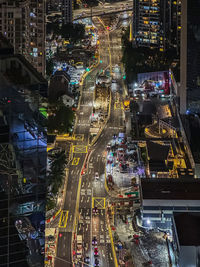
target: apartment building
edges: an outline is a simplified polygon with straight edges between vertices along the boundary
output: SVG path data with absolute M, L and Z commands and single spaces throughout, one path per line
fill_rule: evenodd
M 63 22 L 64 24 L 69 23 L 71 23 L 73 20 L 73 0 L 62 0 L 62 12 Z
M 141 47 L 141 46 L 153 48 L 158 48 L 163 51 L 170 47 L 176 47 L 178 53 L 180 42 L 180 14 L 181 16 L 180 7 L 180 1 L 154 0 L 134 0 L 133 5 L 133 45 L 137 47 Z
M 10 43 L 14 48 L 15 53 L 24 55 L 26 58 L 28 49 L 29 43 L 29 1 L 27 0 L 15 1 L 7 0 L 9 1 L 4 0 L 0 0 L 0 32 L 8 39 Z
M 45 77 L 45 0 L 0 0 L 0 31 L 9 41 L 13 45 L 15 54 L 21 54 Z

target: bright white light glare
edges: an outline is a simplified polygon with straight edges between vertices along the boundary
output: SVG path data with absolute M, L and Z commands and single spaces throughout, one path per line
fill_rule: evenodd
M 133 85 L 136 87 L 139 85 L 136 83 Z
M 151 223 L 150 219 L 147 219 L 147 224 L 149 225 Z

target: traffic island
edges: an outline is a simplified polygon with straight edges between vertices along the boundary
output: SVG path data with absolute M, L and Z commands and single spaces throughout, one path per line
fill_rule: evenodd
M 93 127 L 90 129 L 90 133 L 91 133 L 89 141 L 89 145 L 92 146 L 96 143 L 102 132 L 107 124 L 109 119 L 110 119 L 111 107 L 112 95 L 110 89 L 111 88 L 107 88 L 107 94 L 103 97 L 102 98 L 101 93 L 99 97 L 97 96 L 95 97 L 94 95 L 94 100 L 96 103 L 94 108 L 93 109 L 94 111 L 99 110 L 96 112 L 96 116 L 93 112 L 91 118 L 91 125 L 94 126 L 99 126 L 97 127 Z M 101 108 L 101 110 L 98 109 Z

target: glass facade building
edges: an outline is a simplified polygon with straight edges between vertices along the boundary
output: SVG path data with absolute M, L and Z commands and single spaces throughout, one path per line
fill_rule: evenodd
M 29 266 L 44 266 L 45 224 L 46 160 L 46 137 L 45 118 L 40 112 L 42 104 L 44 100 L 43 94 L 47 91 L 47 82 L 30 64 L 23 56 L 14 54 L 14 50 L 3 36 L 0 36 L 0 266 L 22 267 Z

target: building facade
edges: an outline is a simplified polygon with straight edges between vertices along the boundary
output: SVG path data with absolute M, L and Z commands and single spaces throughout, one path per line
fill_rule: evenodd
M 200 264 L 200 239 L 199 241 L 200 233 L 199 225 L 200 223 L 200 216 L 199 212 L 189 212 L 185 211 L 187 212 L 174 212 L 173 216 L 172 221 L 173 247 L 172 245 L 174 257 L 176 261 L 177 266 L 185 267 L 192 266 L 199 266 Z
M 173 212 L 200 212 L 200 196 L 199 198 L 200 183 L 198 179 L 190 178 L 173 179 L 167 178 L 156 178 L 154 179 L 141 179 L 141 195 L 142 199 L 141 214 L 142 222 L 144 226 L 155 227 L 159 226 L 163 229 L 170 228 L 171 226 L 171 221 L 173 216 Z
M 152 0 L 145 0 L 141 1 L 137 0 L 133 0 L 133 45 L 137 47 L 143 46 L 145 47 L 158 48 L 163 51 L 170 47 L 176 47 L 179 52 L 180 35 L 178 25 L 180 21 L 180 1 Z
M 27 0 L 15 1 L 10 1 L 0 0 L 0 32 L 8 39 L 10 43 L 14 48 L 15 53 L 25 55 L 23 56 L 27 57 L 28 53 L 27 53 L 29 45 L 29 1 Z
M 73 0 L 62 0 L 62 12 L 63 22 L 64 24 L 68 23 L 72 23 L 73 19 Z
M 180 80 L 181 84 L 180 93 L 180 109 L 182 114 L 185 114 L 187 111 L 195 113 L 199 113 L 200 109 L 200 19 L 199 15 L 200 9 L 200 1 L 190 0 L 192 1 L 182 0 L 181 31 L 181 73 Z
M 45 16 L 45 0 L 20 0 L 16 1 L 12 0 L 7 1 L 3 0 L 0 0 L 0 31 L 10 42 L 13 46 L 16 54 L 22 54 L 44 77 L 45 75 Z
M 17 267 L 40 266 L 44 266 L 45 219 L 46 191 L 46 152 L 47 148 L 46 135 L 46 130 L 43 126 L 45 121 L 41 112 L 44 96 L 47 92 L 48 83 L 43 77 L 21 54 L 14 54 L 14 50 L 4 36 L 0 35 L 0 139 L 0 237 L 0 264 L 3 266 Z
M 45 76 L 46 65 L 45 56 L 45 46 L 46 36 L 45 21 L 46 7 L 45 0 L 29 0 L 30 2 L 30 39 L 29 62 L 36 68 L 38 72 Z

